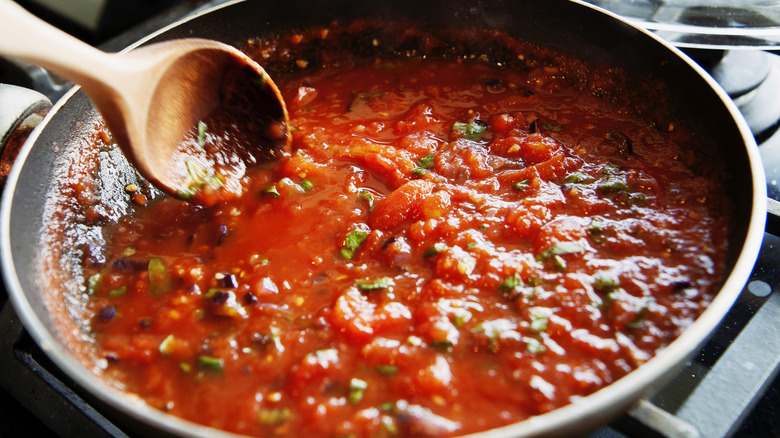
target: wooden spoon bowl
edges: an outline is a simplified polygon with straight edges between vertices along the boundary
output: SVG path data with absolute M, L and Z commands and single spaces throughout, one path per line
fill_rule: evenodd
M 20 58 L 48 69 L 80 85 L 98 108 L 116 142 L 140 174 L 161 190 L 179 198 L 210 204 L 232 197 L 240 191 L 239 182 L 248 166 L 273 157 L 289 146 L 290 135 L 286 108 L 278 89 L 262 67 L 235 48 L 219 42 L 200 39 L 182 39 L 148 45 L 125 53 L 111 54 L 100 51 L 43 22 L 9 0 L 0 0 L 0 54 Z M 226 136 L 212 136 L 207 143 L 203 131 L 204 121 L 216 119 L 221 127 L 230 126 L 236 133 Z

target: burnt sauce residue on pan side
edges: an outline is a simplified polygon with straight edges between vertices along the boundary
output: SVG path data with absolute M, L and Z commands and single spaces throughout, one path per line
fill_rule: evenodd
M 673 117 L 662 86 L 644 78 L 632 78 L 611 67 L 595 66 L 489 31 L 426 33 L 407 25 L 379 26 L 364 21 L 250 41 L 244 49 L 272 74 L 289 105 L 294 147 L 273 168 L 253 169 L 242 198 L 206 209 L 161 196 L 127 173 L 96 181 L 107 164 L 94 162 L 115 150 L 99 125 L 67 153 L 66 172 L 54 188 L 47 241 L 61 237 L 43 259 L 70 266 L 67 299 L 77 303 L 79 321 L 93 356 L 89 363 L 106 381 L 142 397 L 149 405 L 190 420 L 238 433 L 287 436 L 449 436 L 497 427 L 561 407 L 612 383 L 646 361 L 671 341 L 704 310 L 722 281 L 728 217 L 720 186 L 721 165 L 696 152 L 708 145 Z

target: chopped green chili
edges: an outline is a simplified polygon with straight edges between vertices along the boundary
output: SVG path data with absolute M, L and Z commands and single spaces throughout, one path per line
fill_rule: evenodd
M 354 256 L 357 250 L 367 238 L 369 234 L 369 231 L 360 230 L 354 230 L 348 233 L 341 248 L 339 252 L 342 257 L 346 259 L 352 259 Z
M 154 297 L 158 297 L 169 293 L 173 287 L 173 279 L 160 258 L 152 258 L 149 262 L 148 269 L 149 291 L 150 295 Z
M 280 194 L 277 189 L 275 185 L 274 185 L 267 187 L 262 190 L 262 193 L 266 194 L 275 198 L 279 198 Z
M 311 181 L 307 179 L 303 179 L 300 184 L 301 188 L 303 188 L 304 191 L 308 191 L 312 189 L 314 186 L 314 185 Z

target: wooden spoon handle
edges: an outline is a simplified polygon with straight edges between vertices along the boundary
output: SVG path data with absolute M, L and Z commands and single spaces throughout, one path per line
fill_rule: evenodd
M 0 0 L 0 54 L 21 59 L 40 66 L 82 85 L 105 81 L 105 77 L 111 77 L 110 72 L 114 70 L 114 56 L 101 51 L 46 23 L 10 0 Z

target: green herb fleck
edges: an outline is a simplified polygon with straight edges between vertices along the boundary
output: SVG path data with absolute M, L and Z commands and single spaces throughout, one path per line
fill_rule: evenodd
M 546 121 L 548 122 L 543 122 L 542 121 L 541 126 L 547 130 L 553 132 L 560 132 L 564 129 L 564 125 L 552 122 Z
M 534 354 L 540 354 L 545 353 L 547 349 L 545 345 L 537 339 L 533 338 L 525 338 L 526 346 L 528 351 Z
M 350 381 L 349 388 L 348 399 L 351 404 L 356 405 L 360 403 L 368 386 L 364 380 L 353 378 Z
M 582 183 L 587 181 L 588 177 L 585 175 L 581 173 L 571 173 L 573 174 L 568 174 L 564 179 L 564 183 Z
M 570 242 L 557 242 L 547 249 L 541 253 L 536 256 L 537 261 L 542 261 L 551 259 L 557 256 L 568 254 L 584 252 L 584 248 L 581 244 L 577 242 Z
M 375 369 L 376 369 L 376 371 L 383 375 L 390 376 L 396 375 L 399 370 L 398 366 L 392 365 L 377 365 Z
M 374 197 L 370 191 L 366 190 L 361 190 L 358 194 L 360 200 L 365 202 L 367 203 L 369 207 L 369 211 L 372 211 L 374 207 Z
M 604 273 L 600 273 L 595 276 L 593 286 L 594 290 L 602 294 L 606 294 L 615 290 L 619 288 L 620 286 L 619 280 L 615 277 L 609 274 Z
M 149 292 L 152 297 L 159 297 L 168 293 L 173 289 L 173 280 L 171 276 L 160 258 L 153 258 L 149 261 L 148 270 Z
M 205 145 L 205 138 L 207 127 L 207 126 L 203 121 L 199 121 L 197 127 L 197 144 L 199 148 L 203 149 Z
M 357 280 L 356 285 L 360 290 L 365 291 L 369 291 L 381 289 L 385 289 L 394 285 L 394 283 L 392 279 L 388 277 L 382 277 L 375 280 Z
M 275 185 L 274 185 L 267 187 L 262 190 L 262 193 L 266 194 L 275 198 L 279 198 L 280 194 L 277 189 Z
M 425 156 L 421 157 L 417 160 L 417 164 L 419 168 L 426 169 L 431 169 L 433 168 L 435 163 L 433 153 L 432 153 Z
M 554 268 L 558 271 L 565 271 L 567 268 L 567 264 L 564 258 L 563 258 L 559 255 L 554 255 L 552 259 L 552 261 Z
M 624 175 L 620 173 L 620 166 L 611 163 L 608 163 L 602 170 L 601 174 L 602 176 L 596 188 L 603 193 L 611 193 L 623 191 L 628 191 L 630 188 Z
M 601 192 L 607 193 L 611 193 L 629 190 L 629 186 L 626 181 L 624 177 L 620 176 L 611 176 L 607 178 L 600 181 L 597 187 Z
M 423 168 L 417 167 L 416 167 L 411 170 L 411 174 L 417 176 L 421 176 L 426 174 L 427 172 L 427 170 Z
M 397 426 L 393 417 L 384 414 L 381 418 L 381 423 L 383 427 L 389 435 L 394 436 L 398 436 L 399 432 L 398 426 Z
M 88 281 L 87 282 L 87 291 L 88 295 L 94 295 L 98 288 L 101 277 L 102 274 L 99 272 L 89 277 Z
M 446 340 L 439 340 L 433 339 L 435 340 L 431 340 L 430 345 L 433 348 L 439 351 L 448 352 L 452 352 L 453 348 L 453 342 Z
M 605 229 L 606 223 L 600 218 L 594 218 L 589 225 L 587 230 L 590 235 L 594 236 L 602 234 Z
M 253 77 L 252 83 L 257 86 L 262 88 L 266 86 L 269 78 L 265 75 L 260 75 L 254 78 Z
M 314 185 L 311 181 L 307 179 L 303 179 L 300 184 L 301 188 L 303 188 L 304 191 L 308 191 L 312 189 L 314 186 Z
M 212 168 L 210 171 L 206 169 L 197 162 L 190 160 L 186 164 L 188 174 L 180 188 L 177 189 L 177 196 L 182 199 L 190 199 L 200 190 L 205 186 L 208 185 L 214 188 L 224 187 L 224 178 L 221 174 L 215 173 Z
M 263 409 L 258 412 L 258 419 L 261 424 L 265 426 L 277 426 L 282 424 L 286 422 L 291 416 L 291 412 L 289 408 L 277 408 L 273 409 Z
M 220 358 L 211 357 L 211 356 L 202 355 L 198 357 L 198 364 L 200 368 L 206 371 L 212 372 L 220 374 L 223 372 L 223 360 Z
M 548 316 L 542 312 L 537 311 L 531 313 L 531 321 L 530 328 L 532 332 L 539 333 L 546 331 L 548 327 Z
M 517 191 L 523 193 L 529 186 L 530 179 L 524 179 L 513 184 L 513 188 Z
M 482 122 L 478 120 L 473 120 L 467 123 L 459 122 L 453 123 L 451 130 L 454 132 L 462 133 L 463 138 L 470 140 L 478 140 L 482 137 L 486 130 L 486 125 Z
M 121 286 L 121 287 L 114 289 L 110 290 L 108 294 L 109 297 L 117 297 L 125 295 L 127 291 L 127 286 Z
M 440 254 L 447 251 L 449 248 L 447 245 L 441 242 L 437 242 L 432 246 L 425 251 L 423 255 L 424 258 L 428 258 L 432 256 Z
M 341 248 L 339 252 L 342 257 L 346 259 L 352 259 L 358 249 L 367 238 L 369 234 L 369 231 L 359 230 L 354 230 L 348 233 Z
M 467 311 L 463 310 L 463 311 L 456 313 L 452 314 L 451 319 L 453 325 L 457 328 L 461 328 L 465 323 L 471 319 L 471 314 Z
M 636 310 L 636 315 L 633 320 L 628 323 L 627 326 L 634 329 L 641 328 L 644 324 L 646 320 L 650 307 L 654 300 L 650 297 L 644 297 Z
M 524 285 L 524 283 L 522 279 L 519 275 L 515 273 L 502 279 L 502 280 L 499 286 L 500 290 L 511 290 L 515 289 Z

